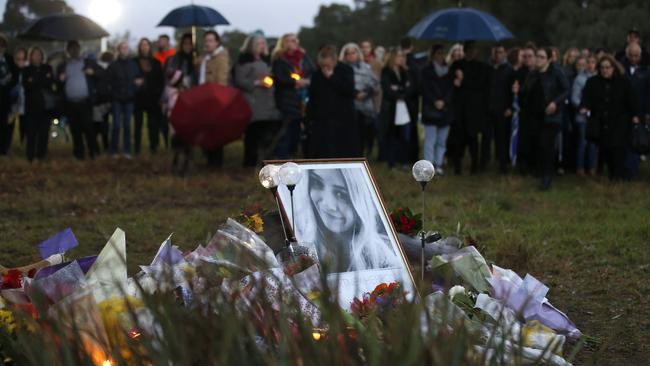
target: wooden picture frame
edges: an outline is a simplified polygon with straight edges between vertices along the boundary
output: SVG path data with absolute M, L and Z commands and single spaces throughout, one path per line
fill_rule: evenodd
M 302 179 L 294 189 L 295 229 L 292 224 L 291 206 L 289 189 L 281 184 L 275 192 L 286 227 L 287 236 L 304 245 L 313 247 L 322 267 L 326 262 L 328 269 L 327 278 L 332 290 L 337 291 L 339 304 L 347 310 L 353 299 L 373 290 L 377 284 L 397 281 L 401 283 L 409 298 L 419 296 L 414 278 L 378 185 L 366 159 L 362 158 L 291 160 L 304 169 Z M 272 160 L 263 163 L 281 165 L 288 161 Z

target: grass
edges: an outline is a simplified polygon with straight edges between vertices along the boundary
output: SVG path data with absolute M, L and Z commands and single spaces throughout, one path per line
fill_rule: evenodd
M 604 179 L 581 179 L 571 176 L 558 178 L 550 192 L 537 192 L 535 179 L 515 176 L 502 177 L 492 174 L 469 177 L 444 176 L 428 187 L 426 226 L 448 235 L 454 235 L 460 226 L 460 236 L 473 238 L 487 259 L 522 274 L 528 271 L 550 287 L 549 300 L 569 316 L 583 332 L 602 340 L 602 345 L 592 345 L 578 355 L 575 364 L 592 364 L 596 356 L 598 365 L 644 365 L 650 363 L 650 258 L 647 248 L 650 242 L 650 192 L 647 162 L 640 182 L 613 184 Z M 118 225 L 127 232 L 129 270 L 133 273 L 139 264 L 149 263 L 158 246 L 170 233 L 174 233 L 174 243 L 187 251 L 203 241 L 228 217 L 236 215 L 248 204 L 261 203 L 270 209 L 273 202 L 257 181 L 257 170 L 240 168 L 242 144 L 234 144 L 226 148 L 226 165 L 222 171 L 209 171 L 202 166 L 202 160 L 195 151 L 196 161 L 188 178 L 180 178 L 169 175 L 170 156 L 165 150 L 155 156 L 147 154 L 132 160 L 103 156 L 94 161 L 77 162 L 71 156 L 71 146 L 58 139 L 52 143 L 47 163 L 27 164 L 22 147 L 14 146 L 11 158 L 0 158 L 0 265 L 17 266 L 38 260 L 35 244 L 67 227 L 71 226 L 81 245 L 70 253 L 71 257 L 97 254 Z M 406 205 L 419 212 L 419 188 L 407 171 L 390 171 L 384 164 L 372 162 L 371 166 L 390 209 Z

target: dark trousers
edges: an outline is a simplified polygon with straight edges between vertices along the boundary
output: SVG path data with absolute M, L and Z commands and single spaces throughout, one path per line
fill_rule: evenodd
M 376 117 L 368 116 L 358 111 L 356 112 L 357 118 L 356 118 L 360 135 L 360 151 L 364 157 L 371 158 L 374 142 L 377 135 Z
M 411 135 L 411 123 L 401 126 L 392 126 L 389 138 L 389 153 L 388 159 L 389 167 L 393 168 L 395 164 L 408 164 L 411 157 L 410 143 Z
M 0 155 L 7 155 L 11 146 L 12 139 L 14 130 L 14 123 L 9 123 L 8 115 L 4 114 L 0 116 Z
M 510 119 L 504 116 L 504 111 L 498 112 L 490 112 L 488 116 L 487 123 L 486 133 L 484 133 L 481 142 L 481 166 L 484 167 L 489 163 L 491 151 L 491 141 L 494 141 L 495 153 L 496 158 L 499 164 L 499 168 L 502 172 L 506 170 L 509 162 L 509 156 L 510 136 L 511 132 L 510 127 Z
M 556 150 L 556 138 L 560 130 L 561 125 L 552 123 L 544 123 L 540 130 L 539 141 L 540 153 L 539 158 L 542 177 L 547 179 L 553 176 L 555 172 Z
M 27 133 L 27 123 L 25 115 L 24 114 L 19 116 L 19 130 L 20 142 L 21 144 L 25 141 Z
M 607 168 L 610 180 L 625 180 L 629 179 L 629 174 L 626 168 L 626 158 L 627 152 L 625 147 L 602 147 L 600 148 L 602 159 Z
M 255 167 L 259 163 L 264 160 L 271 158 L 276 144 L 275 142 L 277 134 L 281 127 L 281 121 L 255 121 L 250 123 L 247 127 L 244 140 L 244 152 L 243 165 L 246 167 Z
M 209 150 L 208 149 L 204 149 L 204 153 L 206 157 L 208 166 L 211 167 L 215 167 L 219 168 L 223 166 L 224 154 L 224 148 L 222 147 L 221 147 Z
M 529 128 L 520 129 L 518 142 L 517 163 L 518 170 L 522 175 L 531 174 L 538 174 L 538 168 L 540 149 L 539 142 L 540 144 L 539 134 L 541 129 L 537 128 L 533 129 Z
M 458 123 L 451 126 L 450 130 L 450 134 L 448 139 L 449 143 L 449 154 L 451 158 L 455 173 L 460 175 L 462 172 L 462 162 L 466 148 L 469 150 L 471 162 L 471 173 L 473 174 L 477 172 L 478 168 L 478 158 L 479 147 L 478 136 L 473 134 L 468 133 L 466 129 Z
M 277 159 L 285 160 L 296 154 L 300 143 L 301 127 L 302 119 L 291 119 L 282 121 L 282 127 L 279 133 L 279 138 L 276 150 Z
M 88 100 L 77 102 L 66 102 L 65 109 L 73 141 L 73 154 L 76 158 L 81 160 L 85 158 L 85 153 L 86 147 L 92 160 L 98 152 L 97 142 L 95 138 L 94 127 L 92 120 L 92 105 Z
M 109 143 L 109 119 L 110 113 L 106 112 L 102 117 L 102 121 L 93 121 L 94 129 L 94 140 L 96 141 L 99 136 L 101 144 L 104 151 L 109 151 L 110 146 Z
M 159 124 L 159 130 L 163 138 L 163 143 L 166 149 L 169 147 L 169 123 L 168 118 L 165 114 L 161 112 L 159 115 L 160 119 Z
M 26 153 L 27 159 L 31 162 L 35 158 L 40 160 L 44 159 L 47 153 L 47 149 L 49 136 L 49 131 L 51 123 L 50 117 L 50 113 L 44 110 L 33 110 L 28 112 L 26 119 L 27 123 L 26 134 L 26 138 L 27 142 L 26 147 Z
M 161 111 L 157 103 L 153 102 L 146 103 L 136 103 L 134 113 L 135 128 L 134 131 L 134 152 L 136 155 L 140 153 L 141 149 L 142 131 L 144 120 L 144 114 L 146 111 L 147 119 L 147 125 L 150 150 L 153 154 L 157 151 L 159 143 L 159 139 L 161 115 Z

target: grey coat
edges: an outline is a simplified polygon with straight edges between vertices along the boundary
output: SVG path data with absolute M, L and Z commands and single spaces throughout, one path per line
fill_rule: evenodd
M 274 96 L 274 89 L 255 85 L 255 81 L 260 80 L 267 76 L 271 75 L 271 71 L 267 63 L 262 60 L 257 60 L 250 58 L 238 63 L 235 67 L 234 72 L 234 86 L 240 90 L 247 101 L 252 111 L 252 118 L 250 122 L 280 120 L 279 110 L 276 107 Z
M 348 64 L 354 69 L 355 88 L 356 92 L 365 92 L 367 95 L 365 99 L 361 100 L 355 99 L 355 109 L 364 115 L 370 117 L 374 117 L 376 113 L 375 112 L 374 100 L 373 98 L 378 92 L 380 88 L 379 79 L 370 66 L 370 65 L 364 62 L 358 62 L 354 64 Z

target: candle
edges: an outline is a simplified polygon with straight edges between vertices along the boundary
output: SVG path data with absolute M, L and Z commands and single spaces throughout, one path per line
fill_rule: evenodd
M 301 76 L 299 74 L 295 73 L 291 73 L 290 77 L 295 80 L 297 81 L 301 79 Z
M 269 76 L 265 76 L 263 79 L 263 82 L 265 86 L 270 88 L 271 87 L 273 86 L 274 82 L 273 78 Z

